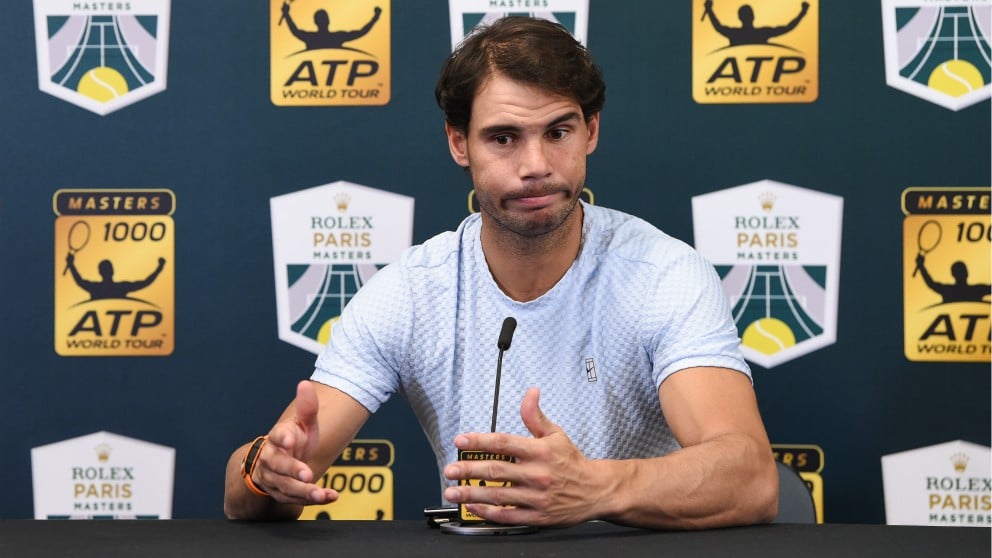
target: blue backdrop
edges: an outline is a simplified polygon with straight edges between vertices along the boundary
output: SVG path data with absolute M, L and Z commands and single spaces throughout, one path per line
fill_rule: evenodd
M 0 424 L 6 432 L 1 518 L 32 517 L 30 448 L 103 430 L 176 448 L 174 518 L 221 517 L 225 462 L 233 448 L 266 431 L 293 395 L 295 383 L 311 372 L 315 356 L 277 339 L 269 198 L 341 179 L 416 198 L 413 242 L 454 227 L 465 216 L 469 179 L 449 158 L 432 90 L 438 69 L 451 48 L 447 0 L 392 1 L 392 99 L 382 107 L 276 107 L 269 101 L 269 2 L 225 0 L 172 2 L 167 90 L 104 117 L 39 92 L 32 3 L 5 2 L 0 29 L 5 84 L 0 91 L 0 127 L 4 134 L 0 172 L 0 316 Z M 588 44 L 605 72 L 608 88 L 599 148 L 589 161 L 588 183 L 598 204 L 637 214 L 677 237 L 693 243 L 690 197 L 767 178 L 844 197 L 844 212 L 838 340 L 830 346 L 769 370 L 754 366 L 759 403 L 773 443 L 814 444 L 824 449 L 825 520 L 832 522 L 884 522 L 880 455 L 957 439 L 990 444 L 990 364 L 909 362 L 903 355 L 901 193 L 910 186 L 988 186 L 991 182 L 989 101 L 955 112 L 885 86 L 880 4 L 861 0 L 832 0 L 819 6 L 820 97 L 810 104 L 698 105 L 691 96 L 691 2 L 591 1 Z M 54 259 L 52 194 L 64 188 L 167 188 L 175 193 L 175 351 L 168 357 L 77 358 L 57 356 L 53 348 L 53 272 L 64 264 Z M 405 403 L 397 398 L 374 416 L 359 437 L 389 439 L 395 445 L 396 518 L 416 518 L 439 499 L 433 456 Z

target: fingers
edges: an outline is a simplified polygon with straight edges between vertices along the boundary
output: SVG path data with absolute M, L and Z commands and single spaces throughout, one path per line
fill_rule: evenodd
M 465 507 L 473 514 L 489 522 L 507 525 L 524 525 L 537 527 L 550 525 L 559 526 L 566 526 L 551 520 L 547 514 L 531 508 L 510 506 L 500 506 L 488 504 L 466 504 Z
M 505 486 L 501 483 L 493 482 L 485 486 L 463 485 L 447 487 L 444 492 L 445 499 L 451 502 L 459 503 L 486 504 L 494 506 L 509 506 L 507 505 L 529 507 L 533 504 L 534 492 L 528 489 L 511 485 Z
M 558 426 L 547 418 L 539 407 L 540 391 L 538 388 L 531 388 L 526 392 L 521 405 L 521 417 L 524 424 L 535 438 L 542 438 L 552 434 L 561 430 Z
M 519 460 L 529 460 L 543 454 L 541 446 L 532 438 L 503 433 L 466 433 L 455 436 L 454 445 L 460 450 L 477 451 L 513 457 Z M 462 464 L 490 463 L 488 461 L 461 461 Z
M 297 387 L 297 395 L 293 403 L 293 415 L 291 420 L 283 420 L 276 424 L 268 434 L 269 442 L 290 453 L 299 459 L 304 460 L 309 456 L 304 454 L 311 439 L 318 436 L 318 428 L 317 418 L 319 403 L 313 385 L 308 381 L 301 381 Z
M 463 502 L 468 511 L 488 521 L 505 524 L 518 524 L 535 526 L 556 524 L 561 525 L 566 524 L 553 519 L 542 507 L 546 501 L 538 492 L 522 488 L 511 487 L 509 488 L 493 487 L 458 486 L 445 489 L 445 498 L 452 502 Z
M 305 461 L 310 457 L 307 453 L 312 437 L 317 436 L 317 411 L 319 404 L 313 386 L 307 381 L 301 381 L 297 387 L 297 396 L 293 403 L 294 414 L 292 419 L 279 421 L 268 434 L 268 442 L 263 449 L 263 456 L 268 469 L 278 475 L 292 478 L 304 482 L 312 482 L 313 473 Z
M 280 421 L 269 431 L 267 443 L 262 448 L 251 479 L 279 502 L 306 505 L 330 503 L 339 497 L 336 491 L 314 485 L 314 473 L 307 463 L 318 436 L 317 417 L 319 402 L 313 385 L 308 381 L 301 381 L 298 385 L 291 416 Z
M 303 428 L 308 428 L 317 424 L 317 416 L 319 408 L 319 401 L 314 387 L 310 381 L 304 380 L 299 383 L 297 387 L 297 393 L 295 401 L 296 422 Z
M 549 446 L 540 439 L 563 432 L 559 426 L 548 419 L 539 406 L 540 390 L 533 387 L 526 392 L 521 405 L 521 419 L 533 438 L 503 433 L 465 433 L 455 437 L 454 444 L 459 450 L 480 451 L 513 457 L 520 461 L 542 460 L 548 458 Z M 495 461 L 461 461 L 448 467 L 453 467 L 451 479 L 462 478 L 503 478 L 498 475 L 486 474 L 488 469 L 505 467 L 505 462 Z M 474 476 L 464 473 L 480 471 L 485 474 Z
M 263 446 L 252 474 L 253 483 L 262 488 L 278 502 L 304 505 L 324 504 L 335 501 L 339 495 L 335 490 L 319 487 L 312 483 L 314 474 L 305 463 L 297 459 L 289 452 L 272 442 L 270 437 L 270 441 Z
M 517 462 L 495 459 L 458 461 L 447 465 L 443 471 L 445 477 L 450 480 L 459 481 L 470 481 L 473 486 L 467 485 L 447 487 L 445 491 L 445 499 L 452 502 L 486 502 L 500 505 L 508 503 L 506 490 L 513 486 L 544 485 L 543 480 L 534 477 L 534 468 L 521 463 L 526 461 L 539 452 L 539 448 L 525 447 L 535 443 L 535 440 L 504 434 L 464 434 L 455 438 L 456 446 L 460 449 L 485 452 L 513 457 Z M 518 505 L 522 503 L 519 499 L 514 499 L 513 503 Z
M 443 475 L 449 480 L 470 482 L 445 488 L 444 497 L 447 501 L 464 504 L 473 513 L 490 521 L 534 525 L 544 525 L 553 522 L 561 523 L 566 518 L 553 516 L 551 503 L 555 496 L 556 477 L 561 473 L 561 464 L 576 452 L 562 429 L 545 415 L 540 407 L 540 389 L 532 388 L 525 393 L 520 410 L 522 422 L 533 437 L 518 436 L 504 433 L 469 433 L 457 435 L 453 443 L 460 450 L 490 453 L 515 458 L 513 462 L 496 459 L 464 460 L 446 465 Z
M 444 469 L 444 476 L 450 480 L 485 480 L 488 486 L 502 486 L 508 483 L 521 483 L 529 480 L 525 467 L 507 461 L 493 460 L 481 460 L 479 461 L 460 461 L 447 465 Z
M 302 380 L 298 385 L 291 415 L 277 423 L 268 434 L 268 441 L 262 449 L 251 479 L 279 502 L 303 505 L 324 504 L 335 501 L 339 495 L 335 490 L 315 486 L 313 472 L 308 463 L 319 435 L 317 419 L 319 402 L 313 383 Z

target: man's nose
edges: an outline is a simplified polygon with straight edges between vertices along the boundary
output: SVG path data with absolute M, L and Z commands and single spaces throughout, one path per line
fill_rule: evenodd
M 541 178 L 545 177 L 551 173 L 551 161 L 547 150 L 547 146 L 541 141 L 527 141 L 521 150 L 520 163 L 520 175 L 524 178 Z

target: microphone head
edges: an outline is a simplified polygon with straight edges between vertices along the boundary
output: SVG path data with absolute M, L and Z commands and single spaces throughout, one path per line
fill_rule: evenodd
M 512 317 L 508 317 L 504 320 L 498 339 L 497 346 L 501 351 L 505 351 L 509 349 L 514 331 L 517 324 L 516 320 Z

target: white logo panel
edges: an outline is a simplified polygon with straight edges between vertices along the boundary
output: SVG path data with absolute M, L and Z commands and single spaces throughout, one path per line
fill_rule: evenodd
M 39 87 L 41 91 L 100 115 L 105 115 L 165 90 L 166 86 L 169 28 L 170 0 L 144 0 L 140 2 L 80 2 L 72 0 L 34 0 L 34 11 Z
M 449 9 L 452 51 L 471 30 L 480 25 L 487 25 L 507 15 L 523 15 L 552 21 L 563 24 L 581 44 L 587 44 L 589 4 L 587 0 L 449 0 Z
M 770 368 L 834 343 L 836 338 L 843 198 L 836 196 L 768 180 L 693 197 L 692 206 L 696 249 L 713 263 L 720 275 L 741 337 L 744 356 L 754 363 Z
M 378 270 L 397 259 L 412 242 L 414 198 L 343 181 L 333 183 L 275 197 L 270 200 L 279 337 L 284 341 L 316 354 L 320 353 L 329 338 L 333 327 L 345 305 Z
M 886 518 L 888 525 L 914 525 L 991 527 L 992 523 L 992 477 L 990 470 L 992 448 L 958 440 L 950 442 L 888 455 L 881 457 Z
M 96 433 L 34 448 L 31 451 L 35 519 L 171 519 L 174 481 L 175 449 L 102 431 Z
M 920 0 L 882 0 L 882 12 L 886 81 L 889 86 L 951 110 L 957 111 L 989 98 L 992 94 L 992 49 L 989 42 L 992 37 L 992 3 L 988 0 L 946 0 L 939 2 Z

